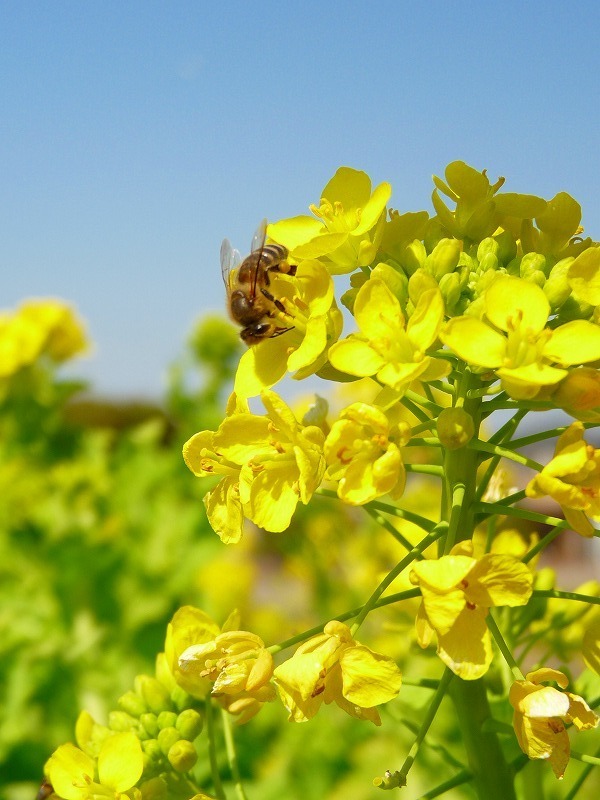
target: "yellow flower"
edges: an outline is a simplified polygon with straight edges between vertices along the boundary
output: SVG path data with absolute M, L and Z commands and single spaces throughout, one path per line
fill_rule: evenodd
M 268 227 L 268 234 L 276 242 L 286 246 L 294 260 L 321 258 L 326 261 L 329 271 L 334 274 L 348 273 L 359 267 L 369 265 L 374 260 L 385 224 L 385 207 L 391 195 L 391 186 L 385 182 L 378 185 L 371 194 L 371 180 L 366 173 L 342 166 L 323 189 L 320 206 L 311 205 L 310 209 L 317 218 L 300 216 L 282 220 Z
M 328 464 L 327 477 L 338 482 L 338 496 L 345 502 L 355 505 L 361 505 L 389 492 L 395 500 L 400 497 L 404 489 L 406 473 L 399 448 L 410 438 L 410 430 L 407 424 L 394 425 L 382 410 L 365 403 L 355 403 L 342 411 L 327 437 L 324 447 L 325 458 Z
M 376 706 L 396 698 L 401 685 L 401 673 L 392 659 L 372 651 L 352 638 L 350 630 L 343 622 L 331 621 L 325 625 L 323 634 L 313 637 L 299 647 L 293 656 L 275 669 L 274 675 L 281 700 L 290 713 L 290 721 L 303 722 L 314 717 L 323 702 L 327 704 L 334 702 L 347 713 L 359 719 L 369 720 L 377 725 L 382 724 Z
M 54 361 L 61 362 L 84 350 L 87 344 L 83 328 L 72 309 L 61 301 L 53 300 L 32 300 L 24 302 L 16 311 L 0 313 L 0 377 L 7 377 L 32 363 L 42 355 L 46 355 Z
M 569 759 L 570 751 L 569 739 L 565 724 L 573 723 L 579 730 L 596 727 L 599 718 L 580 696 L 551 687 L 540 685 L 545 681 L 555 681 L 563 690 L 568 684 L 568 680 L 562 672 L 552 669 L 544 668 L 528 673 L 525 681 L 515 681 L 510 690 L 509 699 L 514 709 L 513 723 L 519 744 L 524 753 L 531 759 L 548 759 L 557 778 L 562 779 Z
M 572 416 L 585 422 L 600 422 L 600 372 L 590 367 L 581 367 L 570 371 L 566 378 L 560 383 L 552 395 L 552 400 Z
M 269 289 L 285 309 L 278 317 L 283 328 L 290 328 L 286 333 L 267 339 L 249 348 L 241 357 L 235 379 L 234 391 L 241 398 L 252 397 L 275 384 L 288 372 L 294 372 L 294 379 L 301 379 L 318 371 L 327 362 L 327 351 L 332 342 L 338 339 L 343 327 L 343 318 L 335 302 L 333 281 L 323 264 L 316 260 L 304 260 L 298 266 L 295 276 L 275 276 L 271 278 Z
M 528 497 L 536 498 L 550 496 L 559 503 L 572 529 L 583 536 L 590 537 L 594 535 L 595 530 L 586 515 L 596 519 L 600 518 L 600 451 L 587 444 L 583 438 L 584 428 L 582 422 L 575 422 L 558 438 L 554 457 L 526 487 L 526 493 Z
M 507 393 L 517 399 L 530 399 L 536 396 L 544 386 L 553 386 L 569 374 L 563 367 L 594 361 L 600 358 L 600 327 L 584 320 L 575 320 L 564 324 L 553 330 L 545 327 L 550 313 L 550 303 L 540 287 L 523 279 L 505 275 L 497 277 L 485 292 L 484 306 L 487 323 L 472 316 L 461 316 L 450 320 L 439 335 L 442 341 L 469 364 L 494 369 Z
M 532 592 L 532 575 L 528 567 L 512 556 L 488 553 L 479 559 L 472 558 L 472 543 L 457 544 L 452 554 L 435 560 L 425 560 L 414 564 L 410 576 L 412 583 L 420 587 L 423 599 L 416 618 L 417 640 L 423 649 L 430 644 L 435 632 L 438 642 L 437 653 L 447 666 L 462 679 L 471 680 L 479 678 L 487 672 L 492 659 L 491 637 L 485 621 L 490 607 L 526 605 Z
M 221 628 L 203 610 L 190 606 L 183 606 L 176 611 L 172 619 L 168 624 L 165 643 L 165 660 L 169 671 L 177 684 L 194 697 L 202 699 L 211 691 L 211 685 L 208 679 L 202 680 L 196 675 L 190 675 L 180 664 L 180 657 L 189 647 L 212 641 L 221 633 Z
M 140 779 L 143 769 L 143 755 L 139 739 L 131 732 L 113 734 L 106 738 L 101 747 L 96 764 L 95 760 L 71 743 L 64 744 L 55 751 L 46 764 L 45 771 L 56 795 L 67 800 L 95 800 L 99 798 L 118 800 L 126 793 L 128 797 L 142 798 L 139 791 L 129 792 Z
M 446 364 L 427 356 L 426 351 L 436 340 L 442 324 L 444 315 L 444 306 L 441 294 L 437 288 L 429 289 L 422 293 L 410 318 L 406 324 L 399 300 L 382 280 L 370 278 L 359 290 L 354 307 L 354 315 L 360 331 L 333 345 L 329 352 L 329 359 L 333 367 L 343 372 L 360 377 L 376 376 L 378 380 L 398 392 L 403 392 L 414 380 L 426 381 L 438 378 L 447 373 Z
M 237 542 L 241 537 L 244 517 L 268 531 L 279 532 L 287 529 L 298 502 L 307 504 L 322 480 L 325 468 L 323 452 L 324 434 L 317 426 L 301 426 L 285 403 L 274 392 L 264 391 L 260 396 L 267 411 L 267 416 L 258 416 L 236 408 L 221 424 L 216 432 L 204 431 L 192 436 L 184 446 L 183 453 L 187 465 L 196 475 L 223 474 L 222 481 L 204 498 L 210 524 L 224 542 Z
M 270 682 L 273 671 L 273 658 L 260 638 L 251 632 L 236 630 L 226 630 L 207 642 L 191 645 L 179 657 L 179 669 L 189 676 L 190 682 L 198 677 L 203 684 L 207 678 L 212 682 L 211 696 L 216 698 L 231 713 L 237 715 L 240 723 L 246 722 L 259 711 L 263 703 L 274 699 L 275 692 Z

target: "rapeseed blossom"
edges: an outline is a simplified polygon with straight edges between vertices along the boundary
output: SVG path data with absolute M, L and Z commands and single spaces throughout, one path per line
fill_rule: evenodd
M 473 680 L 481 677 L 487 672 L 492 660 L 491 636 L 486 624 L 486 616 L 492 606 L 518 606 L 527 604 L 532 592 L 532 575 L 528 568 L 515 557 L 492 553 L 485 554 L 479 560 L 472 557 L 472 543 L 463 543 L 453 548 L 453 553 L 435 560 L 424 560 L 414 564 L 409 579 L 421 589 L 422 601 L 416 620 L 417 640 L 423 649 L 431 643 L 435 632 L 437 636 L 437 653 L 445 664 L 462 679 Z
M 426 352 L 437 339 L 444 317 L 444 305 L 441 294 L 437 288 L 432 288 L 422 293 L 410 318 L 407 323 L 398 299 L 381 279 L 370 279 L 359 290 L 354 305 L 354 315 L 360 331 L 333 345 L 329 351 L 329 360 L 334 367 L 342 372 L 359 377 L 375 376 L 382 383 L 401 394 L 415 380 L 426 381 L 436 379 L 447 373 L 447 364 L 430 357 Z
M 555 669 L 543 668 L 528 673 L 524 681 L 519 680 L 514 682 L 510 690 L 509 699 L 514 711 L 513 723 L 519 744 L 524 753 L 531 759 L 548 759 L 556 777 L 562 780 L 570 755 L 570 744 L 566 726 L 572 723 L 579 730 L 596 727 L 600 718 L 594 713 L 580 696 L 562 690 L 569 684 L 565 674 Z M 549 681 L 555 681 L 561 689 L 541 685 Z
M 286 333 L 266 339 L 247 350 L 240 359 L 235 379 L 234 390 L 238 397 L 243 398 L 257 396 L 263 389 L 272 387 L 289 371 L 295 379 L 301 379 L 318 371 L 326 363 L 328 347 L 338 339 L 343 327 L 343 318 L 335 302 L 333 281 L 324 265 L 315 259 L 300 261 L 295 276 L 271 277 L 270 290 L 286 311 L 278 313 L 281 327 L 289 329 Z
M 143 754 L 139 739 L 132 732 L 110 734 L 100 747 L 97 763 L 93 758 L 71 743 L 63 744 L 55 751 L 46 764 L 45 771 L 53 787 L 54 793 L 65 800 L 97 800 L 101 798 L 116 800 L 124 796 L 132 798 L 142 798 L 139 790 L 133 788 L 140 778 L 143 770 Z
M 545 387 L 556 385 L 569 374 L 564 367 L 600 360 L 600 328 L 587 320 L 573 320 L 553 329 L 545 327 L 551 310 L 549 302 L 541 287 L 522 279 L 504 275 L 496 278 L 485 292 L 484 303 L 485 321 L 472 316 L 461 316 L 451 319 L 439 334 L 442 341 L 470 365 L 494 370 L 508 394 L 515 399 L 532 399 Z
M 342 622 L 332 621 L 325 625 L 323 633 L 312 638 L 302 644 L 291 658 L 284 662 L 275 669 L 274 676 L 281 700 L 290 713 L 289 719 L 296 722 L 303 722 L 314 717 L 323 702 L 327 704 L 334 702 L 348 714 L 359 719 L 366 719 L 379 726 L 381 722 L 376 706 L 396 698 L 401 685 L 401 674 L 393 659 L 374 652 L 353 639 L 349 627 Z
M 276 242 L 288 248 L 291 258 L 298 261 L 305 259 L 323 259 L 332 275 L 351 272 L 357 268 L 371 264 L 377 251 L 384 230 L 386 205 L 391 195 L 390 183 L 381 183 L 371 193 L 371 181 L 366 173 L 342 166 L 323 189 L 319 206 L 311 204 L 310 209 L 316 217 L 298 216 L 279 221 L 268 226 L 268 234 Z
M 410 436 L 410 429 L 407 423 L 394 424 L 384 412 L 375 406 L 358 402 L 342 410 L 327 436 L 324 447 L 325 458 L 328 464 L 327 477 L 338 483 L 337 492 L 341 500 L 353 505 L 361 505 L 387 493 L 397 500 L 403 493 L 406 475 L 400 448 L 407 443 Z
M 583 437 L 584 431 L 583 422 L 573 422 L 558 438 L 553 459 L 530 482 L 526 488 L 527 496 L 534 498 L 549 496 L 559 503 L 568 522 L 575 531 L 583 536 L 590 537 L 594 535 L 595 530 L 588 518 L 600 519 L 600 451 L 587 444 Z
M 186 674 L 188 682 L 192 684 L 196 677 L 203 683 L 208 679 L 212 684 L 211 696 L 215 698 L 231 713 L 237 716 L 239 724 L 245 722 L 259 711 L 263 703 L 275 699 L 275 691 L 270 682 L 273 672 L 273 659 L 260 637 L 248 631 L 232 630 L 225 630 L 209 641 L 191 645 L 180 654 L 178 661 L 180 671 Z
M 233 408 L 216 432 L 203 431 L 192 436 L 184 446 L 183 453 L 187 466 L 198 476 L 223 475 L 218 485 L 204 497 L 209 521 L 224 542 L 236 542 L 241 538 L 244 517 L 268 531 L 277 532 L 287 529 L 298 502 L 306 504 L 321 482 L 325 469 L 325 461 L 323 453 L 324 434 L 318 426 L 300 426 L 289 408 L 273 391 L 263 391 L 260 396 L 268 414 L 264 416 L 254 415 L 241 407 Z

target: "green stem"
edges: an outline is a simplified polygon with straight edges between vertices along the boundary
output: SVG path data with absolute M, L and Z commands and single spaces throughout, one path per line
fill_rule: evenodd
M 414 762 L 419 749 L 433 721 L 454 677 L 453 673 L 446 667 L 434 695 L 426 711 L 421 725 L 413 743 L 402 766 L 399 771 L 399 785 L 406 785 L 406 780 L 408 773 Z
M 322 633 L 325 623 L 323 622 L 316 626 L 292 637 L 278 644 L 269 646 L 267 649 L 271 654 L 275 654 L 281 651 L 304 641 L 315 635 Z M 378 600 L 375 605 L 375 609 L 418 597 L 421 593 L 419 588 L 415 588 L 392 594 Z M 331 618 L 342 622 L 355 617 L 363 610 L 363 606 L 344 612 Z
M 451 683 L 450 692 L 455 706 L 470 769 L 473 775 L 473 786 L 480 800 L 515 800 L 513 776 L 501 748 L 496 732 L 483 730 L 484 723 L 492 717 L 485 682 L 481 679 L 468 681 L 457 679 Z M 475 448 L 467 446 L 456 450 L 447 450 L 445 456 L 445 505 L 443 518 L 448 520 L 453 533 L 447 537 L 445 553 L 451 540 L 459 541 L 471 539 L 475 528 L 475 510 L 487 504 L 477 503 L 475 496 L 479 455 Z M 481 380 L 466 368 L 457 384 L 455 405 L 464 409 L 473 418 L 475 437 L 479 431 L 483 406 L 490 405 L 478 397 L 469 397 L 469 392 L 481 388 Z
M 545 535 L 525 554 L 521 560 L 525 564 L 530 562 L 535 557 L 544 549 L 565 529 L 564 526 L 555 526 L 550 532 Z
M 436 417 L 441 411 L 443 406 L 440 406 L 436 403 L 429 400 L 416 392 L 409 390 L 405 390 L 404 399 L 406 399 L 432 412 Z
M 208 753 L 212 779 L 214 789 L 217 800 L 226 800 L 226 797 L 221 780 L 216 748 L 216 730 L 214 718 L 214 711 L 210 694 L 206 699 L 205 704 L 205 718 L 208 741 Z
M 574 759 L 584 763 L 589 764 L 596 766 L 600 766 L 600 757 L 586 754 L 571 750 L 570 755 Z
M 444 473 L 443 467 L 434 465 L 418 464 L 405 464 L 404 466 L 407 472 L 431 475 L 437 477 L 442 477 Z
M 400 532 L 393 526 L 391 522 L 387 519 L 377 510 L 368 506 L 364 507 L 366 512 L 380 525 L 387 531 L 409 552 L 413 547 L 413 544 Z M 423 559 L 422 555 L 418 558 Z
M 435 522 L 415 513 L 381 501 L 372 501 L 363 507 L 368 507 L 406 520 L 414 524 L 427 532 L 431 532 L 436 526 Z M 337 499 L 337 492 L 328 489 L 319 488 L 315 494 L 319 496 Z
M 460 771 L 452 778 L 421 795 L 419 800 L 435 800 L 433 799 L 441 796 L 452 789 L 466 783 L 472 779 L 472 773 L 468 770 L 465 769 Z
M 232 728 L 231 718 L 228 712 L 222 708 L 222 718 L 225 742 L 228 761 L 236 794 L 239 800 L 248 800 L 244 790 L 240 775 Z
M 588 764 L 582 771 L 564 798 L 564 800 L 574 800 L 579 792 L 580 788 L 591 773 L 593 768 L 593 764 Z M 596 751 L 596 756 L 600 756 L 600 749 Z
M 534 589 L 532 593 L 534 596 L 551 598 L 554 599 L 565 599 L 595 605 L 600 605 L 600 597 L 580 594 L 576 592 L 572 592 L 550 589 L 551 590 Z
M 513 440 L 510 443 L 510 447 L 515 448 L 522 447 L 548 439 L 558 437 L 567 430 L 569 426 L 561 426 L 550 430 L 541 432 Z M 586 429 L 590 429 L 598 427 L 598 423 L 583 423 L 583 427 Z
M 487 617 L 487 625 L 495 641 L 505 660 L 509 666 L 515 680 L 525 680 L 525 677 L 507 645 L 505 640 L 497 625 L 492 613 L 490 612 Z
M 351 632 L 353 637 L 370 611 L 377 606 L 377 602 L 385 590 L 393 581 L 397 577 L 433 543 L 446 533 L 447 527 L 445 523 L 440 523 L 434 530 L 422 539 L 420 543 L 411 550 L 407 554 L 388 574 L 381 582 L 364 605 L 351 627 Z
M 501 502 L 493 503 L 480 502 L 475 505 L 475 513 L 482 514 L 485 519 L 491 515 L 505 515 L 512 516 L 547 525 L 559 527 L 562 529 L 568 529 L 569 525 L 567 521 L 559 518 L 505 505 Z
M 519 453 L 516 453 L 509 449 L 496 444 L 492 444 L 478 440 L 471 440 L 467 446 L 472 449 L 482 452 L 491 454 L 498 457 L 503 457 L 525 466 L 527 466 L 536 471 L 541 472 L 543 468 L 542 464 L 526 457 Z

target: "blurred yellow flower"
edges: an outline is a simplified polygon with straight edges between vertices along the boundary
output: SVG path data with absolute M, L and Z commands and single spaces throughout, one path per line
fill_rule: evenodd
M 580 696 L 551 687 L 540 685 L 546 681 L 555 681 L 562 690 L 568 685 L 568 679 L 563 673 L 554 669 L 544 668 L 528 673 L 525 681 L 515 681 L 510 689 L 509 700 L 514 709 L 513 723 L 519 744 L 524 753 L 531 759 L 548 759 L 557 778 L 562 779 L 569 759 L 570 745 L 566 724 L 572 723 L 580 730 L 596 727 L 600 718 L 594 713 Z
M 348 714 L 359 719 L 366 719 L 379 726 L 381 722 L 376 706 L 388 702 L 397 696 L 401 685 L 401 673 L 392 659 L 372 651 L 352 638 L 350 630 L 343 622 L 331 621 L 325 625 L 323 634 L 313 637 L 301 645 L 293 656 L 275 669 L 274 676 L 281 700 L 290 713 L 289 719 L 296 722 L 303 722 L 314 717 L 323 702 L 327 704 L 334 702 Z

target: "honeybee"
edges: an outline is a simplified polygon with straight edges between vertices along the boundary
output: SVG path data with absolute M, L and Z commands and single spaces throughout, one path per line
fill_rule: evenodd
M 284 305 L 268 289 L 270 282 L 270 272 L 295 275 L 296 267 L 287 262 L 288 251 L 284 246 L 277 244 L 265 244 L 267 222 L 265 218 L 260 224 L 252 240 L 251 253 L 242 262 L 240 253 L 232 248 L 228 239 L 223 240 L 220 256 L 222 273 L 227 292 L 228 309 L 232 319 L 242 327 L 240 334 L 243 341 L 248 345 L 256 344 L 267 338 L 278 337 L 292 328 L 280 326 L 275 320 L 279 312 L 286 313 Z

